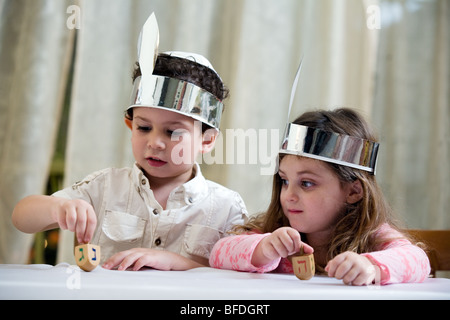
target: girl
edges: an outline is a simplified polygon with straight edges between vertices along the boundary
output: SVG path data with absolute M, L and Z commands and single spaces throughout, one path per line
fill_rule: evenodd
M 272 198 L 267 212 L 251 219 L 247 224 L 236 229 L 237 235 L 224 238 L 215 244 L 210 257 L 210 265 L 219 268 L 257 272 L 267 272 L 275 270 L 282 272 L 292 272 L 292 266 L 287 257 L 296 253 L 303 247 L 304 253 L 314 253 L 316 269 L 351 285 L 366 285 L 375 282 L 383 284 L 405 282 L 422 282 L 430 272 L 429 261 L 425 252 L 413 244 L 395 225 L 388 205 L 374 177 L 377 144 L 368 126 L 359 114 L 349 109 L 340 109 L 333 111 L 306 112 L 294 122 L 294 128 L 305 130 L 303 143 L 310 145 L 299 152 L 298 135 L 288 135 L 282 146 L 278 173 L 274 175 Z M 362 152 L 349 142 L 351 140 L 372 148 Z M 367 160 L 363 165 L 352 163 L 351 159 L 354 154 L 360 155 L 357 160 Z M 292 152 L 293 144 L 298 152 Z

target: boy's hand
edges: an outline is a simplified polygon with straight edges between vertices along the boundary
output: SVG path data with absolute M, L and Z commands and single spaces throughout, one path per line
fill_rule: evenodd
M 134 248 L 129 250 L 123 251 L 116 254 L 111 257 L 103 264 L 103 268 L 110 269 L 117 267 L 118 270 L 125 270 L 133 265 L 132 271 L 136 271 L 144 267 L 149 267 L 160 270 L 177 270 L 179 271 L 186 270 L 198 267 L 205 267 L 205 266 L 180 255 L 169 251 L 165 251 L 148 248 Z
M 325 269 L 330 277 L 334 277 L 337 279 L 342 279 L 345 284 L 358 286 L 371 284 L 375 279 L 377 266 L 373 265 L 368 258 L 353 252 L 347 251 L 336 256 L 336 257 L 329 261 Z
M 261 242 L 256 247 L 252 257 L 252 264 L 257 267 L 270 263 L 270 262 L 279 258 L 285 258 L 300 251 L 302 245 L 305 254 L 309 254 L 314 252 L 313 248 L 306 244 L 301 242 L 300 233 L 296 230 L 290 227 L 283 227 L 276 230 L 270 235 L 261 240 Z
M 78 243 L 82 244 L 90 242 L 93 236 L 97 222 L 97 218 L 93 208 L 88 202 L 80 199 L 68 200 L 62 200 L 54 213 L 54 218 L 61 229 L 75 232 Z

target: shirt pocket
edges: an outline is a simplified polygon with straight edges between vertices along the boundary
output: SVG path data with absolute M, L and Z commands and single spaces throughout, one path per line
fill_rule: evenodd
M 211 251 L 215 243 L 221 238 L 222 238 L 223 232 L 217 229 L 212 228 L 208 226 L 197 224 L 188 224 L 186 230 L 184 240 L 184 248 L 186 252 L 191 255 L 201 256 L 202 257 L 208 259 Z
M 102 226 L 102 232 L 104 235 L 100 241 L 100 245 L 114 246 L 117 251 L 120 251 L 140 246 L 142 243 L 146 224 L 146 220 L 128 213 L 107 210 L 105 213 L 105 217 Z

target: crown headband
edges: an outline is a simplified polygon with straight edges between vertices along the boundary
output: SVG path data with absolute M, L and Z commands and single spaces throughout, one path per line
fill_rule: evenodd
M 294 79 L 292 87 L 288 112 L 288 122 L 279 153 L 297 155 L 320 160 L 350 167 L 370 172 L 375 176 L 379 143 L 360 138 L 319 129 L 291 123 L 289 123 L 289 118 L 293 103 L 298 81 L 302 66 L 303 58 L 302 57 Z
M 162 109 L 168 109 L 174 112 L 183 114 L 207 124 L 219 130 L 220 121 L 223 109 L 223 104 L 215 96 L 199 87 L 188 82 L 163 76 L 151 75 L 144 87 L 141 77 L 136 78 L 133 89 L 130 108 L 137 107 L 150 107 Z M 152 91 L 148 91 L 151 86 Z
M 377 158 L 379 143 L 347 135 L 330 132 L 315 128 L 289 123 L 279 153 L 298 155 L 346 166 L 370 172 L 375 175 Z
M 153 73 L 154 68 L 158 54 L 159 38 L 159 30 L 155 15 L 153 12 L 144 25 L 139 36 L 138 47 L 138 60 L 142 75 L 135 80 L 128 109 L 136 107 L 149 107 L 163 109 L 179 113 L 200 121 L 218 130 L 223 109 L 223 103 L 211 93 L 191 83 L 179 79 L 155 75 Z M 214 70 L 207 59 L 199 55 L 190 53 L 180 52 L 172 52 L 174 56 L 194 61 Z

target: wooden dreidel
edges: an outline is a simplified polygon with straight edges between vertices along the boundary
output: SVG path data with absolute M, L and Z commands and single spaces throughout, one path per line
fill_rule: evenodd
M 83 270 L 88 272 L 94 270 L 100 262 L 100 247 L 96 245 L 88 244 L 84 244 L 75 246 L 75 259 L 78 266 Z
M 308 280 L 310 279 L 314 276 L 315 272 L 315 268 L 314 255 L 312 254 L 303 255 L 303 249 L 302 247 L 299 255 L 294 255 L 290 257 L 294 273 L 298 279 L 303 280 Z

